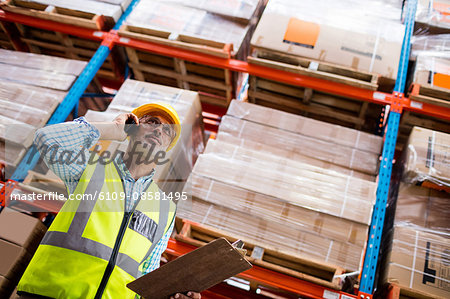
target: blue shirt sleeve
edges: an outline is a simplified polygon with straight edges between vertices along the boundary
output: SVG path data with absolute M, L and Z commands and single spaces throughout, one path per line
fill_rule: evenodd
M 167 231 L 160 240 L 146 261 L 144 261 L 142 268 L 142 274 L 144 275 L 159 268 L 160 264 L 161 257 L 163 253 L 166 249 L 168 244 L 169 239 L 172 233 L 174 226 L 174 222 L 173 220 Z
M 44 161 L 47 165 L 58 177 L 62 179 L 72 193 L 87 164 L 89 157 L 89 148 L 99 140 L 100 134 L 98 130 L 92 125 L 87 122 L 83 116 L 71 122 L 68 122 L 47 126 L 37 130 L 34 139 L 34 143 Z

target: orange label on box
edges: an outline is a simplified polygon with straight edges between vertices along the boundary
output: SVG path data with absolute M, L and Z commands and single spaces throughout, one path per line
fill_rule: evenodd
M 443 74 L 439 73 L 435 73 L 433 77 L 433 85 L 439 87 L 450 89 L 450 75 Z
M 304 21 L 294 18 L 290 18 L 284 37 L 283 42 L 290 43 L 297 45 L 302 46 L 309 48 L 314 48 L 318 38 L 320 31 L 320 26 L 316 23 Z
M 443 3 L 439 2 L 434 2 L 433 5 L 433 9 L 441 14 L 442 20 L 441 18 L 440 22 L 446 22 L 446 23 L 450 22 L 450 4 Z

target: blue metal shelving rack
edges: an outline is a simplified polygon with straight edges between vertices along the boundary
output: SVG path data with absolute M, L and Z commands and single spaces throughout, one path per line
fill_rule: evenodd
M 379 182 L 377 192 L 377 199 L 374 208 L 365 257 L 361 276 L 360 287 L 358 297 L 364 299 L 371 298 L 374 291 L 374 285 L 379 251 L 382 235 L 387 200 L 392 170 L 393 160 L 400 118 L 402 111 L 404 96 L 403 96 L 405 85 L 409 57 L 411 36 L 414 26 L 414 21 L 417 4 L 417 0 L 409 0 L 406 7 L 405 20 L 406 30 L 403 42 L 397 78 L 394 92 L 391 96 L 392 103 L 391 110 L 388 121 L 379 174 Z M 123 22 L 140 0 L 133 0 L 132 2 L 115 26 L 111 32 L 102 34 L 108 34 L 97 51 L 79 77 L 64 100 L 59 106 L 47 124 L 53 124 L 63 122 L 76 106 L 79 99 L 109 54 L 117 37 L 117 31 Z M 34 167 L 39 158 L 38 154 L 31 155 L 35 152 L 31 148 L 22 160 L 10 180 L 21 181 L 26 177 L 28 171 Z
M 372 294 L 374 290 L 375 277 L 379 253 L 387 202 L 392 171 L 392 167 L 401 113 L 401 109 L 406 80 L 410 50 L 410 41 L 414 27 L 414 23 L 417 4 L 417 0 L 409 0 L 406 9 L 405 22 L 406 28 L 401 53 L 397 77 L 393 95 L 394 99 L 388 119 L 379 173 L 379 180 L 376 197 L 376 203 L 374 207 L 365 257 L 362 272 L 359 291 L 363 299 L 365 294 Z

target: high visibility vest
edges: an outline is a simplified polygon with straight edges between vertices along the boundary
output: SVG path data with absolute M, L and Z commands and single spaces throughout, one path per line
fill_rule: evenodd
M 57 298 L 134 298 L 135 294 L 125 286 L 138 277 L 139 267 L 148 257 L 169 227 L 175 216 L 176 204 L 170 200 L 163 199 L 163 194 L 152 180 L 131 212 L 125 211 L 125 205 L 123 181 L 115 163 L 104 164 L 98 163 L 86 167 L 76 188 L 58 214 L 44 237 L 18 285 L 18 291 Z M 82 196 L 83 200 L 76 199 Z

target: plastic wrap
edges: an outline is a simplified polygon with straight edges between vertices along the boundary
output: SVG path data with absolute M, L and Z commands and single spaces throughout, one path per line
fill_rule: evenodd
M 414 73 L 414 82 L 422 85 L 426 85 L 443 88 L 450 89 L 450 51 L 443 52 L 431 51 L 419 53 L 416 58 L 416 63 Z
M 31 144 L 35 130 L 45 125 L 58 105 L 66 97 L 66 92 L 72 85 L 86 64 L 85 62 L 34 54 L 3 50 L 0 50 L 0 103 L 2 108 L 0 112 L 0 140 L 2 140 L 1 159 L 13 167 L 19 161 L 26 149 Z
M 29 53 L 0 49 L 0 63 L 19 66 L 31 69 L 35 69 L 49 71 L 62 74 L 69 74 L 77 76 L 80 75 L 87 63 L 83 61 L 67 59 L 63 58 L 44 55 Z
M 386 263 L 387 268 L 384 274 L 383 282 L 394 282 L 403 287 L 409 288 L 445 298 L 450 298 L 449 276 L 450 270 L 450 236 L 449 234 L 404 223 L 397 223 L 392 231 L 390 231 L 392 238 L 391 250 Z
M 346 243 L 346 242 L 363 247 L 367 239 L 368 226 L 324 213 L 313 209 L 290 202 L 289 199 L 271 196 L 261 192 L 256 192 L 237 185 L 221 181 L 221 178 L 201 176 L 201 174 L 193 173 L 190 178 L 190 182 L 192 190 L 192 198 L 204 201 L 214 205 L 239 211 L 275 222 L 284 223 L 292 227 L 296 227 L 300 231 L 310 232 L 316 235 Z
M 377 154 L 381 154 L 382 142 L 382 137 L 352 129 L 328 123 L 266 107 L 245 102 L 233 100 L 230 105 L 227 111 L 227 115 L 277 128 L 284 131 L 287 131 L 345 146 Z
M 431 56 L 438 56 L 444 52 L 450 51 L 450 34 L 441 34 L 437 35 L 430 35 L 416 36 L 412 36 L 411 41 L 411 57 L 415 57 L 420 54 L 427 54 Z
M 164 1 L 142 0 L 137 6 L 126 20 L 126 24 L 130 26 L 145 28 L 151 29 L 170 34 L 169 39 L 176 39 L 182 35 L 227 44 L 233 44 L 233 49 L 238 52 L 247 34 L 248 29 L 247 25 L 229 19 L 209 12 L 204 10 L 183 6 L 175 3 L 169 3 Z
M 370 153 L 346 146 L 340 145 L 308 136 L 302 135 L 249 121 L 240 119 L 226 115 L 222 119 L 219 129 L 219 134 L 229 134 L 236 137 L 256 142 L 263 143 L 272 147 L 283 149 L 293 153 L 310 157 L 323 161 L 372 175 L 376 174 L 379 159 L 379 155 L 374 153 Z
M 102 15 L 110 17 L 116 21 L 121 17 L 123 8 L 119 5 L 115 5 L 108 3 L 106 3 L 110 1 L 81 0 L 73 1 L 71 0 L 25 0 L 25 1 L 38 3 L 72 10 L 77 11 L 85 12 L 97 15 Z
M 201 107 L 198 94 L 195 92 L 149 83 L 132 80 L 126 80 L 110 104 L 105 112 L 89 112 L 87 116 L 88 120 L 100 122 L 109 121 L 113 120 L 118 114 L 131 111 L 135 108 L 144 104 L 154 102 L 164 102 L 172 105 L 179 115 L 181 123 L 181 136 L 174 148 L 168 152 L 166 157 L 170 162 L 157 166 L 154 179 L 163 191 L 181 192 L 192 170 L 194 164 L 198 156 L 204 149 L 203 121 L 201 113 Z M 126 150 L 127 142 L 121 144 L 108 144 L 105 146 L 113 146 L 122 150 Z
M 346 176 L 336 172 L 323 169 L 288 159 L 284 159 L 273 155 L 260 153 L 233 145 L 224 143 L 209 142 L 204 154 L 200 155 L 193 172 L 202 176 L 215 178 L 220 181 L 253 191 L 284 199 L 295 205 L 300 206 L 365 224 L 370 224 L 372 206 L 375 200 L 376 184 L 368 181 Z
M 178 4 L 199 9 L 218 14 L 222 15 L 246 20 L 250 21 L 255 14 L 255 12 L 263 2 L 262 0 L 164 0 L 167 2 L 177 3 Z
M 415 34 L 422 34 L 432 32 L 447 32 L 450 28 L 450 18 L 449 14 L 450 6 L 450 0 L 419 0 L 417 5 L 416 16 L 415 20 L 418 24 Z M 434 27 L 436 28 L 429 28 Z
M 400 223 L 408 223 L 426 228 L 440 231 L 450 233 L 450 194 L 440 191 L 418 186 L 402 183 L 400 185 L 397 199 L 395 215 L 395 222 Z
M 268 49 L 346 66 L 363 71 L 374 72 L 386 77 L 395 79 L 405 27 L 400 23 L 400 9 L 395 10 L 399 17 L 394 21 L 385 11 L 389 11 L 384 5 L 374 6 L 367 2 L 355 1 L 339 1 L 325 0 L 319 1 L 311 0 L 305 1 L 271 0 L 267 6 L 253 36 L 251 43 L 253 47 Z M 384 8 L 385 17 L 381 17 Z
M 363 247 L 347 243 L 339 242 L 316 235 L 312 232 L 301 231 L 296 227 L 280 221 L 276 222 L 253 216 L 241 210 L 235 210 L 209 203 L 202 200 L 193 199 L 192 201 L 179 203 L 177 213 L 179 217 L 187 219 L 203 224 L 218 228 L 242 239 L 262 247 L 266 246 L 272 249 L 277 249 L 282 251 L 314 260 L 318 262 L 326 262 L 343 267 L 351 271 L 359 269 L 363 251 Z
M 76 79 L 77 77 L 74 75 L 58 73 L 39 69 L 34 69 L 12 65 L 0 63 L 0 79 L 13 82 L 41 87 L 50 88 L 63 91 L 68 91 Z
M 417 184 L 427 181 L 434 183 L 440 186 L 450 187 L 450 165 L 449 161 L 450 151 L 450 134 L 440 132 L 418 127 L 414 127 L 410 135 L 406 149 L 405 160 L 405 168 L 403 178 L 406 182 Z

